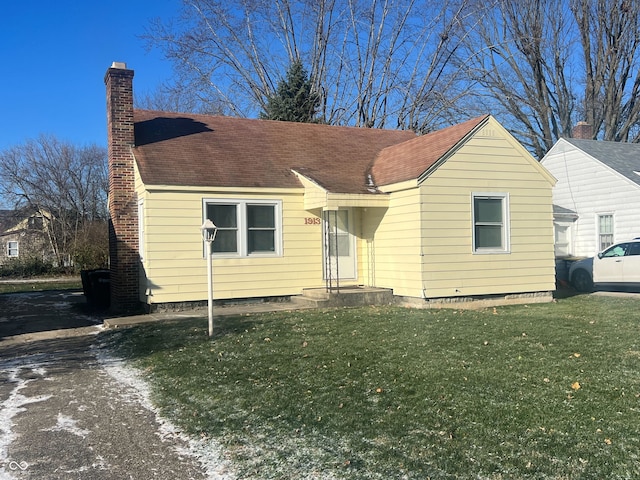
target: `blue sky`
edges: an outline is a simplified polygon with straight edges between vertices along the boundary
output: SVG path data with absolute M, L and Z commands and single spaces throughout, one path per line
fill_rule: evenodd
M 0 76 L 0 151 L 43 134 L 52 134 L 60 139 L 80 145 L 96 144 L 106 146 L 106 124 L 104 74 L 113 61 L 126 62 L 128 67 L 134 70 L 134 94 L 153 91 L 161 83 L 171 77 L 171 67 L 158 50 L 147 51 L 144 41 L 139 38 L 153 17 L 165 19 L 176 16 L 180 7 L 180 0 L 20 0 L 4 2 L 0 19 L 0 58 L 3 66 Z

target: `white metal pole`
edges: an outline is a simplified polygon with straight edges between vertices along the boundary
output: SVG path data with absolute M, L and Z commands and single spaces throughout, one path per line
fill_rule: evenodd
M 207 242 L 208 253 L 207 257 L 208 291 L 208 318 L 209 336 L 211 337 L 213 334 L 213 291 L 212 272 L 212 268 L 211 241 Z

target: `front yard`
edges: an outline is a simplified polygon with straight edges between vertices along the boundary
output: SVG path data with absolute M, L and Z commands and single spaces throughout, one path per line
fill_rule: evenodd
M 292 478 L 406 479 L 515 479 L 593 479 L 640 478 L 640 312 L 638 300 L 583 295 L 548 304 L 507 307 L 477 311 L 444 310 L 430 311 L 388 307 L 293 312 L 228 318 L 216 323 L 214 339 L 208 339 L 206 317 L 162 325 L 149 325 L 109 334 L 108 342 L 120 356 L 131 360 L 151 382 L 153 399 L 163 414 L 191 435 L 217 440 L 231 457 L 238 479 Z

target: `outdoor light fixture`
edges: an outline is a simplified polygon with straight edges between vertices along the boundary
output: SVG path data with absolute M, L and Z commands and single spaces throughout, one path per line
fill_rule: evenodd
M 212 244 L 215 239 L 217 231 L 217 227 L 215 225 L 210 219 L 206 219 L 200 228 L 202 233 L 202 237 L 207 246 L 207 254 L 205 255 L 207 262 L 208 297 L 208 316 L 209 336 L 213 336 L 213 292 L 212 269 Z

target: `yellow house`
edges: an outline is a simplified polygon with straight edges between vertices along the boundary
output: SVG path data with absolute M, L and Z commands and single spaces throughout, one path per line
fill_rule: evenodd
M 152 309 L 158 305 L 202 301 L 207 298 L 207 251 L 199 227 L 209 218 L 218 228 L 213 246 L 214 296 L 216 300 L 286 297 L 302 294 L 303 289 L 366 286 L 391 289 L 395 297 L 421 306 L 473 299 L 499 298 L 525 302 L 550 300 L 555 286 L 552 190 L 555 180 L 491 115 L 484 116 L 422 136 L 406 131 L 368 129 L 138 110 L 133 109 L 132 93 L 133 71 L 115 62 L 106 74 L 109 140 L 112 304 L 117 309 L 130 309 L 141 303 Z

